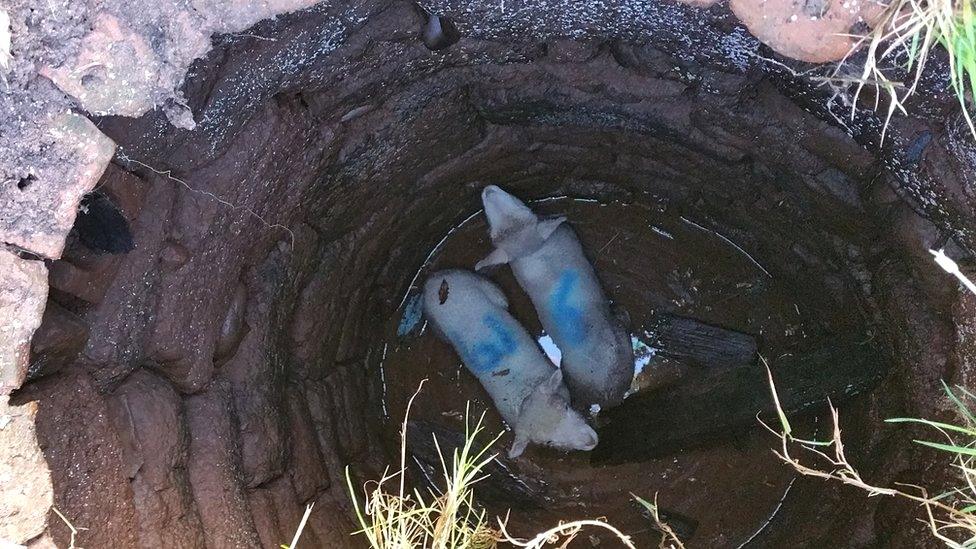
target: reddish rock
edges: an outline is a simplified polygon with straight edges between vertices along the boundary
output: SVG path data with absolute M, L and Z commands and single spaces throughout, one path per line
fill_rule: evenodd
M 42 262 L 22 259 L 0 246 L 0 396 L 8 394 L 22 385 L 27 375 L 30 343 L 33 332 L 41 324 L 48 291 L 46 276 L 47 270 Z
M 54 505 L 74 526 L 87 528 L 78 534 L 77 547 L 135 547 L 139 545 L 139 528 L 129 480 L 130 471 L 123 460 L 122 446 L 111 422 L 108 407 L 88 375 L 70 370 L 32 383 L 17 398 L 36 400 L 39 407 L 36 420 L 38 440 L 51 470 L 54 489 Z M 48 518 L 49 532 L 60 546 L 66 546 L 70 531 L 53 512 Z
M 264 549 L 279 549 L 281 545 L 290 543 L 304 513 L 305 507 L 297 498 L 289 478 L 285 476 L 274 479 L 263 485 L 250 491 L 249 497 L 252 513 L 261 534 L 261 544 Z M 322 545 L 315 532 L 307 525 L 300 539 L 299 546 L 320 547 L 333 547 L 330 545 Z
M 54 373 L 73 362 L 81 352 L 85 345 L 88 337 L 88 326 L 81 318 L 49 299 L 43 314 L 41 325 L 34 333 L 31 343 L 31 354 L 28 375 L 31 379 Z
M 190 432 L 190 452 L 187 466 L 194 500 L 199 511 L 207 547 L 246 548 L 259 546 L 260 542 L 250 510 L 244 487 L 235 419 L 232 414 L 233 403 L 229 388 L 223 383 L 215 382 L 204 391 L 185 398 L 185 412 Z
M 115 143 L 103 134 L 93 123 L 83 116 L 66 111 L 48 123 L 48 137 L 56 143 L 51 146 L 58 156 L 57 161 L 37 166 L 32 173 L 15 184 L 5 184 L 0 190 L 0 242 L 11 244 L 47 258 L 60 258 L 66 237 L 74 222 L 81 198 L 95 186 L 115 151 Z
M 238 283 L 220 328 L 215 351 L 215 360 L 220 360 L 228 358 L 235 354 L 241 341 L 247 332 L 247 326 L 245 320 L 245 312 L 247 296 L 246 286 Z
M 86 302 L 95 304 L 99 303 L 113 282 L 113 277 L 122 261 L 121 257 L 108 255 L 96 264 L 82 268 L 65 259 L 53 262 L 50 266 L 50 287 Z
M 248 487 L 256 487 L 283 473 L 286 453 L 287 439 L 283 430 L 284 420 L 283 396 L 284 374 L 283 356 L 275 348 L 278 335 L 275 306 L 284 270 L 285 255 L 276 250 L 248 276 L 248 299 L 245 316 L 247 325 L 252 326 L 243 339 L 236 354 L 221 366 L 220 376 L 230 382 L 233 389 L 235 408 L 239 421 L 239 431 L 242 449 L 243 472 Z
M 284 402 L 287 406 L 287 420 L 289 435 L 290 462 L 288 469 L 297 498 L 303 503 L 312 501 L 317 494 L 329 486 L 330 480 L 320 449 L 319 443 L 309 411 L 299 387 L 291 387 Z
M 0 540 L 16 544 L 24 544 L 44 531 L 49 508 L 53 502 L 53 492 L 50 472 L 45 458 L 38 445 L 35 430 L 35 420 L 38 409 L 37 402 L 28 402 L 20 406 L 9 404 L 7 396 L 0 396 Z
M 798 0 L 731 0 L 730 5 L 733 12 L 758 39 L 783 55 L 807 62 L 820 63 L 838 60 L 847 55 L 855 44 L 857 32 L 853 30 L 856 23 L 876 17 L 880 8 L 870 0 L 820 0 L 803 2 Z
M 284 538 L 276 545 L 267 549 L 274 549 L 282 544 L 290 543 L 306 509 L 306 504 L 298 500 L 289 477 L 285 476 L 272 481 L 268 486 L 273 504 L 272 508 L 276 511 L 280 527 Z M 302 532 L 301 541 L 311 547 L 330 547 L 319 541 L 313 529 L 307 528 Z
M 103 11 L 95 17 L 90 31 L 82 41 L 80 51 L 71 62 L 56 68 L 43 67 L 40 72 L 51 80 L 64 92 L 78 99 L 86 111 L 95 114 L 114 114 L 126 116 L 138 116 L 153 106 L 153 97 L 159 74 L 159 63 L 155 53 L 145 37 L 132 30 L 124 21 L 109 13 Z
M 162 266 L 171 271 L 179 269 L 189 261 L 192 255 L 188 249 L 177 242 L 168 240 L 160 252 L 160 262 Z
M 162 548 L 177 547 L 198 547 L 204 544 L 202 525 L 191 494 L 187 468 L 189 433 L 183 416 L 182 401 L 171 385 L 147 371 L 136 371 L 122 383 L 109 399 L 113 422 L 122 445 L 123 463 L 131 480 L 135 506 L 139 523 L 139 538 L 142 547 Z
M 62 259 L 51 263 L 50 270 L 51 287 L 93 304 L 99 303 L 112 284 L 120 266 L 133 258 L 142 257 L 139 253 L 119 255 L 94 252 L 83 245 L 72 232 L 66 244 Z M 137 248 L 150 248 L 153 243 L 147 230 L 156 214 L 150 214 L 148 222 L 140 225 L 137 221 L 150 186 L 146 181 L 110 163 L 98 183 L 99 190 L 110 198 L 130 224 Z
M 955 374 L 952 380 L 954 384 L 969 388 L 976 387 L 976 296 L 965 290 L 960 290 L 959 296 L 953 307 L 953 316 L 955 332 L 955 345 L 952 358 L 955 363 Z M 970 278 L 976 278 L 970 274 Z
M 362 528 L 351 518 L 354 512 L 351 508 L 345 492 L 345 483 L 343 482 L 340 489 L 338 483 L 334 491 L 324 492 L 315 500 L 313 508 L 309 518 L 307 528 L 314 532 L 318 538 L 321 547 L 358 549 L 363 546 L 364 540 L 360 534 L 352 534 Z
M 131 251 L 118 257 L 113 276 L 103 275 L 101 268 L 87 272 L 72 266 L 59 268 L 58 288 L 96 305 L 86 312 L 85 319 L 90 328 L 90 336 L 84 352 L 86 362 L 92 365 L 92 373 L 100 385 L 109 387 L 137 367 L 147 362 L 146 342 L 152 333 L 155 317 L 154 312 L 160 297 L 156 287 L 161 274 L 158 264 L 158 253 L 164 242 L 168 225 L 166 213 L 172 206 L 174 194 L 171 185 L 153 185 L 146 195 L 142 212 L 131 226 L 136 247 Z M 166 373 L 168 377 L 178 383 L 179 373 Z
M 260 547 L 267 549 L 278 549 L 282 543 L 288 543 L 290 539 L 278 521 L 278 515 L 275 511 L 275 504 L 273 495 L 267 487 L 260 487 L 248 491 L 248 501 L 254 523 L 260 538 Z

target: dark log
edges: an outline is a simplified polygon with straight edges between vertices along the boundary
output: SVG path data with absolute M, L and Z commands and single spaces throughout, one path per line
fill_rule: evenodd
M 708 324 L 695 319 L 668 314 L 660 314 L 649 331 L 653 337 L 648 344 L 658 350 L 658 354 L 695 366 L 713 369 L 722 369 L 735 368 L 753 363 L 757 357 L 757 342 L 754 336 Z
M 722 371 L 706 368 L 694 370 L 678 383 L 655 390 L 635 394 L 619 406 L 604 412 L 598 432 L 601 441 L 590 457 L 595 465 L 638 461 L 673 455 L 687 449 L 717 444 L 758 426 L 756 416 L 759 412 L 775 423 L 774 407 L 764 367 L 754 362 Z M 836 402 L 870 390 L 882 379 L 885 369 L 877 349 L 872 344 L 840 340 L 833 340 L 802 354 L 785 356 L 773 361 L 771 365 L 782 405 L 786 412 L 794 415 L 814 407 L 820 410 L 828 398 Z

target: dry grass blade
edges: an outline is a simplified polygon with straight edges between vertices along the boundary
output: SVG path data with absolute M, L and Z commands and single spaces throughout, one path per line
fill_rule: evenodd
M 438 441 L 434 439 L 442 467 L 444 487 L 438 494 L 407 493 L 405 485 L 406 443 L 407 422 L 413 402 L 423 386 L 423 382 L 408 402 L 401 433 L 400 469 L 392 473 L 387 469 L 381 479 L 363 486 L 365 500 L 360 504 L 348 466 L 346 470 L 347 485 L 361 529 L 354 533 L 364 535 L 373 549 L 407 549 L 422 548 L 445 549 L 492 549 L 502 540 L 517 547 L 534 549 L 556 544 L 565 548 L 585 527 L 601 528 L 610 532 L 627 548 L 636 549 L 629 537 L 602 520 L 581 520 L 562 523 L 527 540 L 514 538 L 505 530 L 507 519 L 499 521 L 499 530 L 488 527 L 484 510 L 479 510 L 474 500 L 473 486 L 484 478 L 483 469 L 496 456 L 488 451 L 501 435 L 480 448 L 475 441 L 483 431 L 484 413 L 473 426 L 470 421 L 470 408 L 466 408 L 466 429 L 464 446 L 454 450 L 450 462 L 446 460 Z M 391 494 L 383 489 L 398 478 L 398 489 Z
M 913 418 L 893 418 L 892 423 L 914 422 L 934 428 L 949 440 L 948 444 L 918 441 L 926 445 L 943 451 L 952 457 L 952 464 L 960 474 L 961 486 L 937 496 L 929 496 L 928 491 L 922 487 L 902 484 L 899 488 L 881 487 L 865 481 L 849 461 L 843 443 L 838 409 L 828 402 L 832 423 L 832 439 L 826 442 L 804 441 L 793 437 L 784 411 L 780 406 L 770 368 L 766 364 L 777 413 L 781 421 L 780 429 L 775 429 L 760 420 L 760 424 L 780 439 L 780 448 L 772 452 L 802 475 L 840 482 L 864 491 L 870 496 L 883 496 L 901 498 L 918 503 L 926 511 L 924 519 L 933 535 L 948 547 L 955 549 L 976 549 L 976 454 L 976 439 L 973 435 L 976 429 L 969 418 L 973 417 L 966 405 L 946 386 L 947 396 L 961 409 L 960 416 L 968 423 L 964 426 L 954 425 Z M 791 448 L 798 448 L 819 464 L 809 466 L 791 453 Z M 965 435 L 968 441 L 958 442 L 952 436 L 961 434 Z
M 934 47 L 938 46 L 946 50 L 949 66 L 949 80 L 962 108 L 962 113 L 972 133 L 976 137 L 976 132 L 971 115 L 972 96 L 976 89 L 976 10 L 972 0 L 892 0 L 867 34 L 858 38 L 848 55 L 840 61 L 832 75 L 824 80 L 836 87 L 855 86 L 851 103 L 851 118 L 855 115 L 859 99 L 865 86 L 875 87 L 874 109 L 878 110 L 880 98 L 885 95 L 889 101 L 881 138 L 883 142 L 890 120 L 896 111 L 906 112 L 904 103 L 917 89 Z M 865 59 L 856 76 L 850 76 L 848 69 L 853 53 L 863 50 Z M 891 79 L 889 75 L 893 70 L 907 72 L 911 80 L 910 84 Z
M 423 494 L 416 490 L 409 494 L 406 489 L 406 438 L 407 424 L 412 404 L 423 386 L 423 381 L 409 401 L 401 428 L 400 467 L 396 472 L 385 471 L 381 479 L 364 485 L 365 499 L 361 507 L 347 466 L 347 484 L 361 528 L 357 533 L 363 534 L 373 549 L 397 549 L 420 548 L 450 549 L 459 548 L 486 549 L 495 547 L 499 538 L 497 533 L 488 526 L 483 511 L 476 510 L 471 487 L 482 478 L 482 468 L 494 458 L 487 450 L 497 439 L 480 450 L 475 450 L 475 441 L 483 430 L 482 417 L 473 427 L 466 421 L 466 437 L 464 446 L 454 451 L 449 465 L 435 438 L 443 470 L 445 489 L 439 494 Z M 389 493 L 385 489 L 394 479 L 398 479 L 396 492 Z
M 280 549 L 296 549 L 300 537 L 306 525 L 313 508 L 314 504 L 308 504 L 302 518 L 298 526 L 290 544 L 286 545 L 282 544 Z
M 636 549 L 629 537 L 603 520 L 593 519 L 578 520 L 562 523 L 545 531 L 539 533 L 527 540 L 513 537 L 507 531 L 506 527 L 507 520 L 498 520 L 503 541 L 516 547 L 521 547 L 529 549 L 541 549 L 546 546 L 559 544 L 558 547 L 562 549 L 568 546 L 580 533 L 586 527 L 600 528 L 610 531 L 621 543 L 625 547 L 629 549 Z
M 653 503 L 647 501 L 639 497 L 632 493 L 631 496 L 642 506 L 649 512 L 657 527 L 663 535 L 658 549 L 685 549 L 684 545 L 672 528 L 660 518 L 656 492 Z

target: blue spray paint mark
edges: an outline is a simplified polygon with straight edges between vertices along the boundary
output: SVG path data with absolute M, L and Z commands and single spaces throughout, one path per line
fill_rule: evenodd
M 397 333 L 397 337 L 402 337 L 413 331 L 415 327 L 419 324 L 421 319 L 423 310 L 422 301 L 422 295 L 418 293 L 409 298 L 404 309 L 403 315 L 398 326 Z
M 490 331 L 489 337 L 470 346 L 460 345 L 459 351 L 465 364 L 477 375 L 494 369 L 499 366 L 502 360 L 516 351 L 518 345 L 512 332 L 499 317 L 492 313 L 488 313 L 483 317 L 482 322 Z M 454 332 L 450 338 L 455 341 L 462 341 L 466 338 L 462 335 Z
M 575 303 L 579 300 L 577 289 L 579 285 L 579 272 L 571 269 L 563 272 L 558 279 L 555 289 L 549 298 L 549 305 L 552 312 L 555 325 L 555 332 L 561 342 L 571 346 L 581 345 L 586 339 L 587 334 L 583 321 L 581 308 Z

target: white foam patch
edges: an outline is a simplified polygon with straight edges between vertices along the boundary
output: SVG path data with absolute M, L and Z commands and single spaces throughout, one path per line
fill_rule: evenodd
M 561 365 L 561 351 L 549 335 L 544 332 L 537 340 L 540 346 L 548 358 L 558 367 Z
M 658 350 L 648 345 L 636 336 L 631 335 L 632 346 L 634 353 L 634 377 L 636 378 L 644 370 L 654 357 Z

